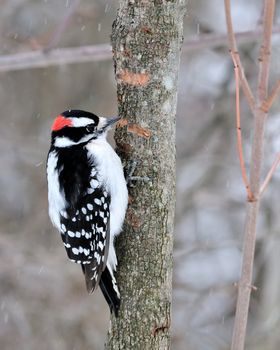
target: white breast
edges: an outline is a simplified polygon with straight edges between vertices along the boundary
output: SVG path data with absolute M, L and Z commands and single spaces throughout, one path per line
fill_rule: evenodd
M 116 263 L 117 263 L 113 245 L 114 237 L 120 233 L 125 216 L 128 200 L 128 193 L 125 179 L 123 173 L 123 169 L 121 161 L 117 154 L 106 140 L 105 136 L 97 139 L 93 140 L 86 146 L 89 152 L 93 157 L 97 168 L 98 180 L 104 183 L 111 196 L 110 213 L 110 243 L 108 261 L 111 266 L 115 269 Z

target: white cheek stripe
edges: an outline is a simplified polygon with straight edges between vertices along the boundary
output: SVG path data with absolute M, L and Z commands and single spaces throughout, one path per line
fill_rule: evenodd
M 90 135 L 87 135 L 82 138 L 77 142 L 75 142 L 71 140 L 67 137 L 56 137 L 54 144 L 55 147 L 61 148 L 68 147 L 82 143 L 89 141 L 93 136 L 93 134 L 88 134 Z
M 79 118 L 73 117 L 72 118 L 68 118 L 72 121 L 72 126 L 75 127 L 83 127 L 93 123 L 93 120 L 89 118 L 83 117 Z

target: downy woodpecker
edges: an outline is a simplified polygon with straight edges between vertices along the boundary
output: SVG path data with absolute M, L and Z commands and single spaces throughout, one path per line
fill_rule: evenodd
M 54 226 L 59 230 L 68 256 L 70 260 L 81 265 L 84 273 L 88 292 L 92 293 L 99 284 L 111 311 L 117 315 L 120 304 L 120 295 L 114 274 L 117 264 L 117 260 L 114 245 L 114 239 L 121 231 L 126 211 L 128 200 L 128 193 L 122 165 L 120 159 L 106 139 L 107 130 L 121 118 L 104 118 L 85 111 L 77 110 L 68 110 L 57 116 L 52 126 L 51 146 L 48 154 L 47 171 L 49 210 L 49 215 Z

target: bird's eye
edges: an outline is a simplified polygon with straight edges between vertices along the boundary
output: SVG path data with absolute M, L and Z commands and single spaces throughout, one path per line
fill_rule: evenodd
M 87 132 L 92 132 L 96 129 L 95 128 L 94 124 L 91 124 L 87 126 L 86 129 Z

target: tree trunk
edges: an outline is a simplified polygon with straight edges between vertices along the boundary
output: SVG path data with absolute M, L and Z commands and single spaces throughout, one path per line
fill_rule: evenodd
M 119 263 L 117 278 L 120 289 L 122 302 L 118 319 L 113 316 L 106 349 L 150 349 L 170 349 L 170 322 L 172 279 L 172 258 L 175 199 L 175 120 L 177 97 L 177 87 L 180 51 L 183 37 L 183 17 L 185 10 L 185 0 L 168 1 L 164 0 L 121 0 L 116 20 L 113 25 L 112 43 L 114 55 L 119 107 L 119 115 L 123 118 L 119 124 L 116 133 L 117 150 L 127 168 L 132 160 L 137 161 L 137 167 L 134 176 L 148 176 L 150 180 L 146 182 L 138 180 L 130 191 L 130 200 L 123 232 L 117 242 L 117 252 Z

